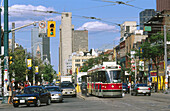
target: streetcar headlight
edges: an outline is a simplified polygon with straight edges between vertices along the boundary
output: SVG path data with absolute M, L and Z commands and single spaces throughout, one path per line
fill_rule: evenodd
M 36 99 L 36 97 L 28 97 L 28 99 Z

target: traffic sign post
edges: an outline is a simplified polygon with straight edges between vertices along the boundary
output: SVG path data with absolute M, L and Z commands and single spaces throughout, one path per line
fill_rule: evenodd
M 46 35 L 46 29 L 47 31 L 46 25 L 46 21 L 40 21 L 39 24 L 39 37 L 42 37 Z

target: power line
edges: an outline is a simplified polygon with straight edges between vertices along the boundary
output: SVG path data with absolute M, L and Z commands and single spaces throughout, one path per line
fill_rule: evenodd
M 144 9 L 143 8 L 137 7 L 133 5 L 127 3 L 134 1 L 134 0 L 127 1 L 127 2 L 120 1 L 116 1 L 102 0 L 92 0 L 94 1 L 98 1 L 105 2 L 112 3 L 112 5 L 116 5 L 117 4 L 121 5 L 125 5 L 129 6 L 140 9 Z

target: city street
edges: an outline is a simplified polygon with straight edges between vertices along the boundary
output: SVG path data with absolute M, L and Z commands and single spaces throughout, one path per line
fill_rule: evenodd
M 130 94 L 126 94 L 124 98 L 102 98 L 94 97 L 92 96 L 83 98 L 80 96 L 76 97 L 78 98 L 66 97 L 64 98 L 64 102 L 62 103 L 52 103 L 51 105 L 47 106 L 44 104 L 41 105 L 41 107 L 36 107 L 32 106 L 28 107 L 23 105 L 18 108 L 14 108 L 12 105 L 4 104 L 0 104 L 0 111 L 43 111 L 71 111 L 69 110 L 76 111 L 169 111 L 170 109 L 170 94 L 156 93 L 152 93 L 152 96 L 145 96 L 141 95 L 137 96 L 131 96 Z

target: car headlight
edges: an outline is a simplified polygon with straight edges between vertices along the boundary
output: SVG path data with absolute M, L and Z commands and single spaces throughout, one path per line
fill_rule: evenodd
M 36 97 L 28 97 L 28 99 L 36 99 Z
M 55 96 L 61 96 L 61 94 L 55 94 Z
M 18 100 L 18 97 L 14 97 L 13 100 Z
M 76 91 L 74 88 L 73 91 Z

